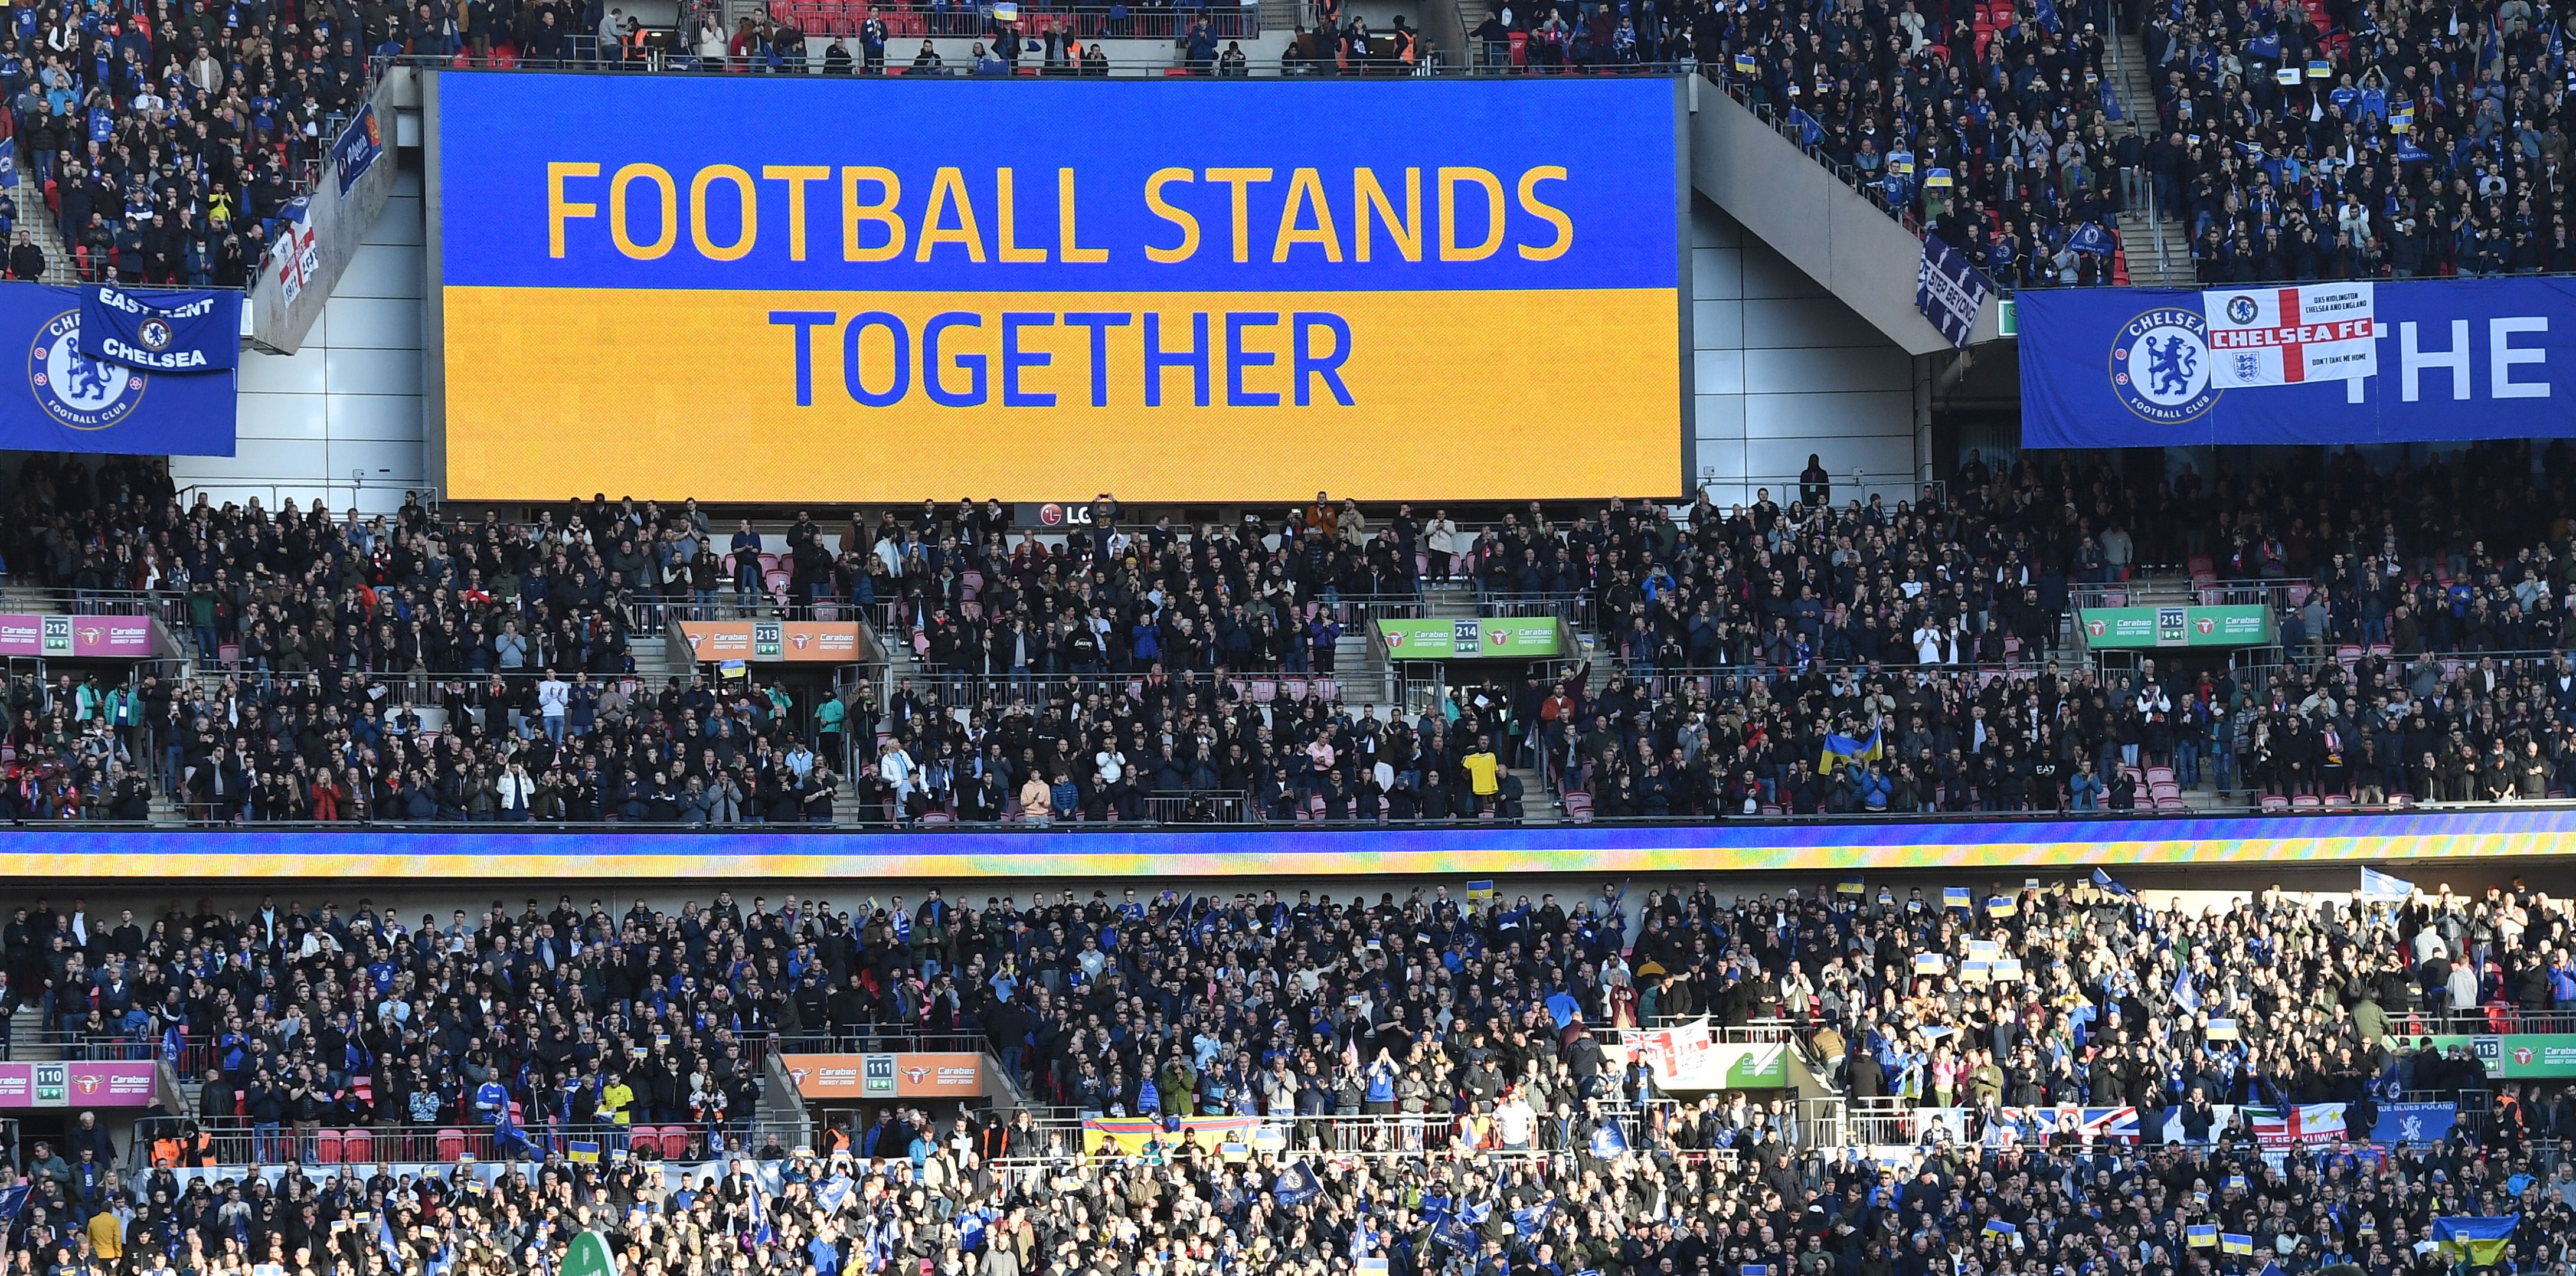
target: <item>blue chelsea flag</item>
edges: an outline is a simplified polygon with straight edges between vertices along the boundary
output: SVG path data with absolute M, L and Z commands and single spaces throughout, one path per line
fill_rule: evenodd
M 1965 348 L 1991 285 L 1969 260 L 1936 236 L 1925 236 L 1918 274 L 1917 308 L 1955 347 Z
M 233 456 L 235 449 L 236 378 L 229 368 L 200 375 L 164 375 L 94 358 L 82 350 L 83 290 L 26 283 L 0 284 L 0 349 L 14 351 L 15 389 L 0 385 L 0 449 L 116 454 Z M 232 340 L 238 341 L 237 309 Z
M 88 357 L 120 364 L 143 371 L 185 375 L 229 371 L 237 365 L 240 336 L 242 293 L 232 290 L 132 289 L 104 283 L 84 290 L 80 326 L 80 348 Z
M 1604 1124 L 1594 1131 L 1590 1141 L 1590 1152 L 1596 1159 L 1613 1160 L 1631 1149 L 1622 1131 L 1614 1122 Z
M 2206 445 L 2330 445 L 2576 436 L 2576 280 L 2519 276 L 2489 279 L 2347 281 L 2254 289 L 2043 289 L 2018 297 L 2022 442 L 2036 449 Z M 2286 292 L 2322 298 L 2330 290 L 2348 311 L 2336 324 L 2377 347 L 2376 369 L 2347 379 L 2321 375 L 2313 364 L 2301 380 L 2265 381 L 2242 370 L 2263 367 L 2241 343 L 2244 330 L 2210 320 L 2260 311 L 2257 300 Z M 2409 139 L 2399 139 L 2401 159 L 2422 155 Z M 2406 331 L 2444 336 L 2405 344 Z

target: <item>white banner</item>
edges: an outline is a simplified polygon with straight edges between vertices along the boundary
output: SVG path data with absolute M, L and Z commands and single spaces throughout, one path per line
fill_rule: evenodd
M 1715 1088 L 1723 1083 L 1722 1073 L 1713 1080 L 1711 1075 L 1718 1072 L 1708 1019 L 1704 1016 L 1684 1025 L 1634 1034 L 1637 1049 L 1651 1069 L 1656 1085 L 1665 1090 Z
M 2362 378 L 2376 375 L 2376 337 L 2374 285 L 2366 281 L 2203 291 L 2210 363 L 2209 384 L 2214 389 L 2254 388 Z

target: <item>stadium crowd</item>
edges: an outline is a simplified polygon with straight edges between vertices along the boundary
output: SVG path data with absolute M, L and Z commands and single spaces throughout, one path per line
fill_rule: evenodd
M 1614 504 L 1567 520 L 1536 506 L 1467 532 L 1443 509 L 1398 505 L 1379 517 L 1323 495 L 1271 525 L 1118 521 L 1042 539 L 992 503 L 864 512 L 831 533 L 800 511 L 775 550 L 744 520 L 724 529 L 693 503 L 575 500 L 519 525 L 407 503 L 391 516 L 177 504 L 157 467 L 33 458 L 20 468 L 5 552 L 15 578 L 91 606 L 147 594 L 200 654 L 203 677 L 19 679 L 7 698 L 11 813 L 32 818 L 143 818 L 157 792 L 203 820 L 766 820 L 1206 817 L 1222 793 L 1250 814 L 1365 820 L 1515 818 L 1538 789 L 1602 817 L 2166 807 L 2198 788 L 2288 801 L 2497 801 L 2570 791 L 2576 684 L 2568 669 L 2570 453 L 2491 444 L 2384 473 L 2349 452 L 2303 469 L 2131 485 L 2111 471 L 1969 461 L 1919 502 L 1835 501 L 1819 467 L 1787 506 Z M 1602 661 L 1454 673 L 1452 694 L 1423 704 L 1363 702 L 1333 678 L 1342 637 L 1448 581 L 1499 608 L 1538 609 L 1594 632 Z M 759 613 L 867 619 L 918 654 L 920 675 L 802 700 L 758 679 L 637 684 L 629 651 L 674 617 Z M 2071 604 L 2178 561 L 2278 609 L 2284 660 L 2241 672 L 2209 661 L 2101 672 L 2060 644 Z M 1876 743 L 1836 766 L 1828 736 Z
M 2472 1054 L 2434 1049 L 2433 1031 L 2556 1024 L 2576 1007 L 2568 904 L 2522 885 L 2377 902 L 2268 892 L 2204 908 L 2152 907 L 2104 875 L 2007 889 L 1975 913 L 1884 888 L 1720 897 L 1707 888 L 1457 899 L 1444 887 L 1353 897 L 1122 895 L 866 902 L 718 897 L 670 910 L 497 902 L 480 917 L 294 901 L 110 919 L 37 901 L 4 927 L 9 997 L 96 1050 L 119 1038 L 170 1055 L 200 1078 L 194 1111 L 168 1114 L 127 1157 L 91 1123 L 24 1158 L 31 1195 L 9 1224 L 12 1269 L 55 1273 L 553 1272 L 574 1232 L 602 1229 L 635 1271 L 1166 1273 L 1387 1270 L 1392 1273 L 2065 1271 L 2305 1273 L 2338 1261 L 2393 1274 L 2558 1272 L 2569 1257 L 2576 1103 L 2564 1087 L 2492 1082 Z M 834 1119 L 804 1151 L 753 1121 L 768 1051 L 979 1035 L 1034 1102 L 1088 1117 L 1228 1115 L 1278 1119 L 1288 1148 L 1246 1159 L 1183 1131 L 1121 1154 L 1081 1156 L 1067 1118 L 891 1106 L 862 1129 Z M 1844 1125 L 1805 1120 L 1784 1091 L 1664 1091 L 1613 1047 L 1625 1029 L 1707 1015 L 1717 1027 L 1777 1026 L 1813 1073 L 1911 1149 L 1842 1146 Z M 398 1178 L 391 1165 L 316 1163 L 318 1130 L 473 1126 L 487 1163 Z M 2451 1131 L 2422 1143 L 2366 1148 L 2375 1103 L 2398 1098 L 2454 1101 Z M 2057 1104 L 2132 1108 L 2148 1139 L 2014 1123 L 2004 1109 Z M 2344 1134 L 2281 1148 L 2245 1106 L 2346 1103 Z M 2437 1253 L 2434 1216 L 2512 1217 L 2503 1252 Z M 621 1136 L 648 1122 L 687 1129 L 681 1157 Z M 2251 1237 L 2250 1254 L 2194 1252 L 2201 1223 Z M 296 1166 L 280 1178 L 241 1175 L 250 1163 Z
M 2252 5 L 1908 2 L 1857 6 L 1697 6 L 1663 20 L 1689 22 L 1699 62 L 1799 127 L 1811 150 L 1853 169 L 2007 287 L 2110 282 L 2115 213 L 2136 210 L 2179 224 L 2204 283 L 2499 274 L 2576 269 L 2576 246 L 2566 234 L 2565 15 L 2527 0 L 2445 6 L 2370 0 Z M 2120 32 L 2137 32 L 2155 117 L 2125 117 L 2104 52 Z M 1568 23 L 1547 6 L 1513 6 L 1515 27 Z
M 124 0 L 116 4 L 19 6 L 0 30 L 0 135 L 11 148 L 9 218 L 49 218 L 81 278 L 168 285 L 242 287 L 275 237 L 275 220 L 344 123 L 365 103 L 368 51 L 454 35 L 458 20 L 399 5 L 146 4 Z M 45 253 L 21 235 L 8 264 L 17 278 L 41 277 Z M 476 4 L 487 22 L 493 6 Z

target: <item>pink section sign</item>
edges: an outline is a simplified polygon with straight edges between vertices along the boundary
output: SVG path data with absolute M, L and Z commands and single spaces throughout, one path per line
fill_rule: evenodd
M 160 654 L 154 625 L 150 617 L 136 616 L 0 614 L 0 656 L 84 657 L 89 658 L 143 658 Z
M 149 1061 L 112 1061 L 108 1062 L 60 1062 L 0 1063 L 0 1110 L 34 1108 L 145 1107 L 152 1103 L 157 1064 Z

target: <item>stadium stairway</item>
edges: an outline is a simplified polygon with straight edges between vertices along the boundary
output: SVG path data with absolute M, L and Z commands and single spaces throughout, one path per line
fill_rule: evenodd
M 34 195 L 34 208 L 20 207 L 16 227 L 29 232 L 31 240 L 45 252 L 48 265 L 42 282 L 60 286 L 76 285 L 79 280 L 72 255 L 62 238 L 51 212 L 43 206 L 40 189 L 23 183 L 19 190 Z
M 2131 285 L 2149 287 L 2190 287 L 2197 283 L 2188 241 L 2180 222 L 2152 222 L 2141 209 L 2119 213 L 2117 221 Z M 2114 60 L 2111 77 L 2123 119 L 2140 129 L 2143 137 L 2151 139 L 2159 117 L 2141 37 L 2133 33 L 2118 33 L 2112 45 Z
M 8 1019 L 7 1029 L 10 1035 L 7 1057 L 13 1061 L 22 1062 L 54 1061 L 63 1058 L 60 1044 L 45 1039 L 45 1021 L 42 1011 L 34 1006 L 20 1006 Z
M 668 684 L 668 679 L 675 674 L 686 677 L 693 671 L 685 666 L 674 666 L 670 658 L 668 641 L 660 633 L 630 638 L 628 648 L 635 675 L 646 690 L 656 691 Z

